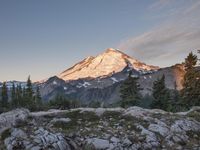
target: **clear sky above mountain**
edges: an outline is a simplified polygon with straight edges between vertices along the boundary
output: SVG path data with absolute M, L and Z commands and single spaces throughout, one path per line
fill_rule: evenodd
M 102 52 L 109 47 L 117 48 L 134 57 L 148 64 L 157 65 L 162 67 L 171 65 L 183 61 L 189 51 L 200 49 L 200 0 L 106 0 L 30 0 L 0 0 L 0 7 L 0 81 L 9 80 L 25 80 L 29 74 L 34 81 L 44 79 L 50 76 L 57 74 L 86 57 L 92 55 L 96 55 Z

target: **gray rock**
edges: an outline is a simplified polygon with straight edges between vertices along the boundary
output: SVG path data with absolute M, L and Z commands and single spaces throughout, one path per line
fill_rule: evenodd
M 130 146 L 132 143 L 128 138 L 125 138 L 123 141 L 123 146 L 126 147 Z
M 90 138 L 92 139 L 87 139 L 88 144 L 92 144 L 96 149 L 106 149 L 110 147 L 110 144 L 108 140 L 101 139 L 97 138 Z
M 27 134 L 22 130 L 17 128 L 13 128 L 15 129 L 12 129 L 11 136 L 25 139 L 27 138 Z
M 4 128 L 8 128 L 14 126 L 20 121 L 25 121 L 29 115 L 29 111 L 26 109 L 18 109 L 8 112 L 0 114 L 0 135 L 1 133 Z
M 35 146 L 30 149 L 32 150 L 41 150 L 41 147 L 37 146 Z
M 114 137 L 113 137 L 109 140 L 113 143 L 119 143 L 120 141 L 118 138 Z
M 167 136 L 169 134 L 169 130 L 167 126 L 165 126 L 157 124 L 150 124 L 148 128 L 150 131 L 156 132 L 163 136 Z

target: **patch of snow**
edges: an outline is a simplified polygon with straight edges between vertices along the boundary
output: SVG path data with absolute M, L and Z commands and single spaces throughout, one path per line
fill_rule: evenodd
M 82 88 L 82 85 L 78 85 L 75 87 L 79 88 Z
M 144 75 L 144 79 L 146 79 L 146 77 Z
M 139 76 L 137 75 L 131 75 L 131 77 L 136 78 Z
M 66 89 L 67 91 L 67 87 L 63 87 L 65 91 Z
M 91 85 L 90 83 L 85 81 L 84 83 L 77 83 L 79 84 L 75 87 L 80 88 L 85 87 L 85 88 Z
M 85 87 L 92 85 L 88 82 L 84 82 L 82 85 Z
M 115 83 L 119 82 L 116 78 L 112 77 L 110 78 L 114 81 L 112 82 Z
M 52 84 L 57 85 L 57 82 L 55 81 L 52 82 L 54 83 Z

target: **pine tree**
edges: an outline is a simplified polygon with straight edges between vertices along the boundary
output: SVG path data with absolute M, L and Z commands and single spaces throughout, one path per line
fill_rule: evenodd
M 170 100 L 171 107 L 170 111 L 174 112 L 183 111 L 184 111 L 183 104 L 182 106 L 180 92 L 178 91 L 176 81 L 174 84 L 174 89 L 171 90 L 170 94 L 171 100 L 170 98 L 171 102 Z
M 6 84 L 6 82 L 3 82 L 1 93 L 1 106 L 4 108 L 8 108 L 9 105 L 8 100 L 8 90 Z
M 151 107 L 154 108 L 166 110 L 169 110 L 170 108 L 170 94 L 168 89 L 166 88 L 165 83 L 165 78 L 164 74 L 161 78 L 156 80 L 153 84 L 153 94 L 152 94 L 154 99 L 153 100 Z
M 196 55 L 194 55 L 191 51 L 187 57 L 186 59 L 185 57 L 185 67 L 186 71 L 194 70 L 195 65 L 196 65 L 198 60 Z
M 38 110 L 42 108 L 42 100 L 39 87 L 37 85 L 35 96 L 36 109 Z
M 19 84 L 18 86 L 17 84 L 16 91 L 16 107 L 21 107 L 25 106 L 24 102 L 23 99 L 24 101 L 23 97 L 21 84 Z
M 200 86 L 199 88 L 200 80 L 200 71 L 196 68 L 195 67 L 197 63 L 198 60 L 196 55 L 194 55 L 191 51 L 185 60 L 185 68 L 186 72 L 184 78 L 183 88 L 181 92 L 182 94 L 183 101 L 182 102 L 185 106 L 186 108 L 190 108 L 191 106 L 200 105 Z
M 33 92 L 32 83 L 29 75 L 27 82 L 27 83 L 26 87 L 27 85 L 26 90 L 26 94 L 27 98 L 31 101 L 33 97 Z
M 31 81 L 30 76 L 29 76 L 27 81 L 26 88 L 24 92 L 25 92 L 23 98 L 24 96 L 25 107 L 29 108 L 30 110 L 34 110 L 36 106 L 34 99 L 33 92 L 32 82 Z
M 11 99 L 12 107 L 15 108 L 17 107 L 17 103 L 16 94 L 16 90 L 15 85 L 16 84 L 12 83 L 11 95 Z
M 138 81 L 138 78 L 136 77 L 132 77 L 132 72 L 130 72 L 128 77 L 121 86 L 120 89 L 121 96 L 120 94 L 120 96 L 122 100 L 121 101 L 121 107 L 127 107 L 132 106 L 139 105 L 141 98 L 140 90 L 141 90 L 140 86 L 137 81 Z
M 54 99 L 55 100 L 51 100 L 49 103 L 50 107 L 52 107 L 58 109 L 66 109 L 70 108 L 70 101 L 69 100 L 65 98 L 66 97 L 60 94 L 57 94 Z

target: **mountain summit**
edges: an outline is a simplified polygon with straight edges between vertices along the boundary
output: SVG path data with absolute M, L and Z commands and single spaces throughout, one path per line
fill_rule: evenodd
M 128 67 L 137 71 L 141 71 L 141 72 L 159 69 L 159 67 L 148 65 L 137 60 L 129 56 L 118 50 L 111 48 L 109 48 L 101 54 L 95 57 L 91 56 L 76 64 L 72 67 L 59 74 L 58 77 L 66 81 L 69 80 L 76 80 L 82 78 L 95 78 L 105 76 L 122 71 L 124 68 Z

